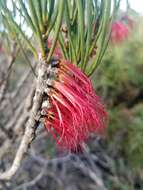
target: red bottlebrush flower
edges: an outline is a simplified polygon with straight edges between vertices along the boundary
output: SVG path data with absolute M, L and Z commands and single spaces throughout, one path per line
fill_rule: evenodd
M 129 31 L 128 27 L 124 24 L 122 22 L 118 21 L 118 22 L 113 23 L 111 31 L 111 42 L 116 44 L 117 43 L 125 41 L 128 37 L 129 33 Z
M 57 143 L 62 149 L 66 149 L 76 151 L 78 147 L 82 146 L 82 143 L 89 137 L 90 133 L 98 133 L 102 131 L 107 125 L 107 114 L 99 98 L 96 94 L 92 86 L 91 82 L 85 74 L 78 68 L 74 65 L 65 60 L 60 60 L 56 68 L 56 77 L 53 82 L 50 92 L 49 91 L 50 108 L 44 108 L 45 114 L 46 114 L 45 119 L 45 126 L 48 130 L 53 136 Z

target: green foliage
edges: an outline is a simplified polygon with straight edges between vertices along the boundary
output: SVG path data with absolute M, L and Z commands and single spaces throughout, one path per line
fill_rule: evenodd
M 143 168 L 143 162 L 142 164 L 143 156 L 143 124 L 143 111 L 142 113 L 143 106 L 143 102 L 142 104 L 136 105 L 132 110 L 134 118 L 134 119 L 129 129 L 128 142 L 127 147 L 126 145 L 126 150 L 129 161 L 130 161 L 134 164 L 132 165 L 136 165 L 140 168 Z M 129 146 L 130 148 L 130 149 L 128 148 Z
M 116 147 L 116 151 L 118 150 L 119 155 L 125 159 L 127 163 L 131 165 L 133 169 L 136 169 L 143 168 L 143 162 L 142 164 L 143 156 L 143 138 L 142 140 L 143 132 L 143 113 L 142 111 L 143 107 L 143 103 L 140 103 L 135 106 L 131 109 L 126 109 L 122 106 L 123 107 L 118 107 L 114 109 L 110 112 L 110 124 L 109 129 L 110 143 L 115 143 L 114 146 Z
M 126 164 L 125 168 L 128 164 L 135 172 L 139 171 L 140 174 L 143 164 L 142 162 L 143 158 L 143 108 L 143 58 L 143 41 L 142 39 L 143 23 L 139 21 L 139 23 L 135 25 L 133 30 L 130 34 L 129 38 L 126 41 L 116 45 L 110 44 L 107 52 L 104 58 L 102 66 L 98 70 L 94 79 L 97 90 L 99 90 L 99 93 L 103 94 L 104 98 L 108 104 L 110 122 L 108 130 L 109 137 L 108 139 L 109 147 L 109 152 L 112 152 L 113 155 L 123 159 Z
M 131 33 L 127 41 L 116 45 L 110 45 L 107 52 L 105 57 L 101 66 L 97 72 L 95 78 L 96 84 L 95 84 L 97 88 L 98 89 L 106 88 L 106 95 L 104 96 L 107 96 L 113 100 L 117 98 L 120 94 L 127 95 L 127 94 L 131 88 L 133 93 L 136 93 L 137 88 L 143 88 L 143 74 L 142 76 L 143 70 L 143 47 L 142 32 L 141 27 L 137 26 L 135 26 L 136 30 L 134 29 Z
M 3 17 L 3 22 L 4 26 L 8 31 L 8 33 L 13 33 L 13 37 L 18 39 L 16 40 L 23 40 L 32 51 L 36 57 L 36 55 L 39 50 L 44 58 L 46 56 L 47 48 L 47 42 L 48 36 L 45 36 L 47 33 L 54 32 L 53 43 L 49 55 L 52 52 L 57 40 L 60 27 L 62 19 L 64 5 L 64 1 L 62 0 L 59 1 L 55 3 L 55 1 L 48 0 L 48 1 L 42 0 L 44 1 L 38 0 L 40 1 L 27 0 L 29 1 L 19 0 L 18 1 L 12 0 L 11 2 L 13 6 L 11 7 L 8 6 L 8 1 L 2 0 L 0 1 L 1 15 L 2 19 Z M 27 34 L 27 29 L 33 33 L 32 37 Z M 50 27 L 53 22 L 54 22 L 54 29 Z M 39 49 L 36 48 L 37 44 Z M 35 44 L 35 40 L 36 38 L 36 42 Z M 25 26 L 26 30 L 24 28 Z
M 1 11 L 0 13 L 4 26 L 7 30 L 7 35 L 11 34 L 13 38 L 19 42 L 20 40 L 24 47 L 25 43 L 31 50 L 36 57 L 40 53 L 42 54 L 42 58 L 48 62 L 49 62 L 52 56 L 58 42 L 63 53 L 64 57 L 80 67 L 83 71 L 90 75 L 94 72 L 96 68 L 100 63 L 105 51 L 107 46 L 110 33 L 110 28 L 112 21 L 119 6 L 120 0 L 113 0 L 113 11 L 111 11 L 112 3 L 111 5 L 111 0 L 60 0 L 57 1 L 55 0 L 26 0 L 11 0 L 12 7 L 7 6 L 9 4 L 7 0 L 0 0 L 0 7 Z M 49 49 L 47 41 L 52 41 L 51 47 Z M 62 30 L 65 25 L 65 31 Z M 96 50 L 96 57 L 95 54 L 95 48 Z M 28 33 L 31 32 L 31 35 Z

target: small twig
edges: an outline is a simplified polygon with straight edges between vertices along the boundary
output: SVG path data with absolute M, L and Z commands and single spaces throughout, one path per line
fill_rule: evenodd
M 21 49 L 24 56 L 27 64 L 28 64 L 29 67 L 30 65 L 31 70 L 35 77 L 37 77 L 36 73 L 35 72 L 35 66 L 32 66 L 31 62 L 24 49 L 22 44 L 21 44 L 20 40 L 17 39 L 18 44 L 19 42 L 20 49 Z
M 27 121 L 29 116 L 29 114 L 28 114 L 30 109 L 32 105 L 32 102 L 35 90 L 34 89 L 33 87 L 30 93 L 29 93 L 27 98 L 26 99 L 23 112 L 22 115 L 23 116 L 18 119 L 16 124 L 13 129 L 16 135 L 17 133 L 18 131 L 19 133 L 19 129 L 23 129 L 22 125 L 23 126 Z
M 6 75 L 0 82 L 0 86 L 2 86 L 4 82 L 8 80 L 9 77 L 11 72 L 11 69 L 15 61 L 17 55 L 20 49 L 18 48 L 17 50 L 17 44 L 14 42 L 12 49 L 12 50 L 9 61 L 8 62 L 8 67 L 6 71 Z
M 36 185 L 36 184 L 44 175 L 46 171 L 46 166 L 44 166 L 39 174 L 31 181 L 25 183 L 21 185 L 16 188 L 15 189 L 15 190 L 19 190 L 19 189 L 31 187 L 35 185 Z
M 15 124 L 22 113 L 23 108 L 24 106 L 24 102 L 22 103 L 21 104 L 14 114 L 13 115 L 13 116 L 9 122 L 5 125 L 5 129 L 8 130 L 12 128 L 12 126 L 13 128 Z
M 13 48 L 10 59 L 8 69 L 7 67 L 6 75 L 0 83 L 0 88 L 1 86 L 0 93 L 0 105 L 3 100 L 5 95 L 6 89 L 7 91 L 8 80 L 10 76 L 11 72 L 12 69 L 11 69 L 15 61 L 17 53 L 19 52 L 19 49 L 16 48 L 16 44 L 14 42 Z
M 16 90 L 12 93 L 11 98 L 14 99 L 19 93 L 25 82 L 26 82 L 30 75 L 31 74 L 31 70 L 30 70 L 24 74 L 23 75 L 19 81 L 16 87 Z

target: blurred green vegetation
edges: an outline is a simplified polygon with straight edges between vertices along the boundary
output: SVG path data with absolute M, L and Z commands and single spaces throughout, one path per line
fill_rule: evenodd
M 107 51 L 102 64 L 97 71 L 96 75 L 93 81 L 94 81 L 96 88 L 97 88 L 103 92 L 103 88 L 106 97 L 109 96 L 109 98 L 114 100 L 121 94 L 128 94 L 129 92 L 128 90 L 131 88 L 134 94 L 136 88 L 140 88 L 143 89 L 142 84 L 143 86 L 143 39 L 143 24 L 142 22 L 141 26 L 135 25 L 133 31 L 130 31 L 130 33 L 129 38 L 125 41 L 116 45 L 111 43 Z M 106 92 L 105 90 L 106 87 Z
M 107 185 L 113 189 L 126 190 L 130 189 L 134 189 L 136 179 L 143 181 L 143 175 L 142 171 L 143 167 L 143 23 L 139 17 L 137 22 L 135 20 L 134 27 L 130 31 L 129 37 L 123 42 L 115 44 L 110 44 L 107 51 L 102 64 L 97 70 L 93 79 L 94 84 L 96 88 L 98 94 L 100 94 L 103 99 L 109 110 L 109 117 L 110 119 L 108 131 L 107 146 L 107 150 L 110 154 L 114 158 L 116 167 L 120 177 L 120 182 L 119 186 L 116 180 L 116 184 L 118 186 L 114 188 L 113 181 Z M 136 189 L 143 189 L 143 186 L 139 186 L 141 187 Z M 122 172 L 122 167 L 124 168 Z M 124 174 L 125 176 L 123 180 Z

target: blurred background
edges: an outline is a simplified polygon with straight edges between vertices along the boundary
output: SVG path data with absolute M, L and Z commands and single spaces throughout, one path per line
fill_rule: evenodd
M 60 153 L 55 146 L 52 137 L 42 128 L 38 128 L 36 138 L 32 144 L 27 156 L 24 160 L 18 172 L 10 182 L 5 183 L 0 186 L 1 189 L 19 189 L 36 190 L 41 189 L 48 190 L 106 190 L 143 190 L 143 1 L 139 0 L 132 0 L 128 1 L 122 0 L 120 10 L 112 26 L 111 35 L 108 47 L 101 64 L 97 69 L 92 78 L 93 83 L 97 93 L 106 106 L 109 116 L 109 126 L 102 138 L 93 136 L 92 135 L 85 148 L 87 153 L 72 154 Z M 0 85 L 4 80 L 5 85 L 1 85 L 0 106 L 0 146 L 3 146 L 0 150 L 0 170 L 2 171 L 9 167 L 12 161 L 19 142 L 23 133 L 24 127 L 28 114 L 28 110 L 31 106 L 29 102 L 25 102 L 25 98 L 32 92 L 30 85 L 34 77 L 29 65 L 27 64 L 31 58 L 30 52 L 24 49 L 20 52 L 13 42 L 13 45 L 6 36 L 0 35 Z M 15 134 L 11 139 L 11 128 L 14 128 Z M 22 104 L 28 105 L 23 111 Z M 17 142 L 13 143 L 15 138 L 17 138 Z M 10 140 L 5 142 L 6 137 Z M 34 68 L 34 64 L 31 66 Z

